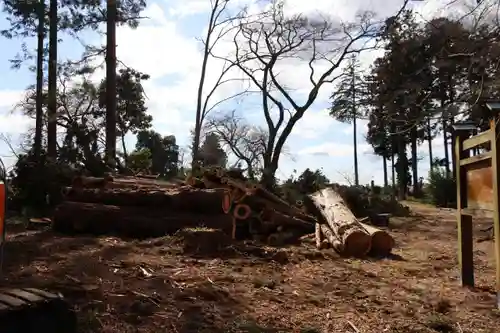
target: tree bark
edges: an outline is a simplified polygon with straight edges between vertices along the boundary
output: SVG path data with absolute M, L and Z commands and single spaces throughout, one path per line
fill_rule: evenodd
M 116 112 L 116 35 L 117 5 L 115 0 L 107 0 L 107 35 L 106 58 L 106 152 L 106 163 L 113 168 L 116 164 L 116 143 L 117 139 L 116 130 L 117 117 Z
M 355 181 L 355 185 L 359 187 L 359 178 L 358 163 L 358 159 L 357 140 L 357 128 L 356 115 L 354 115 L 353 120 L 353 132 L 354 160 L 354 167 Z
M 388 165 L 387 166 L 387 161 L 386 157 L 382 157 L 383 159 L 383 163 L 384 181 L 384 188 L 388 189 L 387 188 L 389 183 L 388 182 L 388 173 L 387 169 Z
M 450 168 L 450 161 L 448 147 L 448 121 L 447 112 L 445 112 L 445 98 L 447 97 L 442 97 L 441 99 L 440 106 L 443 114 L 442 116 L 443 118 L 442 122 L 443 132 L 444 154 L 445 166 L 446 177 L 449 178 L 451 173 Z
M 395 153 L 393 152 L 391 156 L 391 171 L 392 181 L 391 180 L 392 185 L 391 198 L 393 201 L 395 197 L 396 186 L 395 171 L 395 160 L 394 162 Z
M 359 187 L 359 176 L 358 167 L 357 134 L 357 123 L 356 100 L 356 84 L 355 67 L 353 62 L 351 67 L 352 83 L 351 91 L 352 95 L 352 110 L 353 132 L 353 139 L 354 163 L 355 185 Z
M 48 80 L 48 114 L 47 137 L 47 153 L 49 158 L 53 160 L 57 159 L 57 68 L 58 54 L 57 56 L 58 43 L 57 39 L 58 35 L 57 31 L 58 27 L 58 0 L 50 0 L 49 19 L 50 26 L 49 29 L 49 57 Z
M 452 172 L 451 172 L 453 179 L 456 179 L 456 158 L 455 154 L 452 153 Z M 451 137 L 451 142 L 452 152 L 455 146 L 455 137 L 454 135 L 450 135 Z M 450 126 L 453 126 L 454 122 L 454 120 L 452 117 L 450 120 Z
M 210 17 L 206 36 L 205 36 L 203 57 L 200 76 L 197 93 L 197 100 L 196 113 L 195 126 L 192 151 L 192 170 L 196 173 L 200 169 L 199 160 L 199 152 L 201 137 L 201 130 L 203 123 L 205 110 L 203 110 L 203 91 L 210 52 L 210 43 L 216 19 L 216 14 L 219 7 L 219 0 L 216 0 L 213 5 Z
M 40 0 L 38 7 L 38 20 L 37 43 L 37 53 L 36 96 L 36 119 L 35 130 L 34 149 L 37 162 L 40 166 L 42 148 L 43 118 L 43 83 L 44 73 L 43 69 L 44 57 L 44 43 L 45 35 L 44 31 L 45 25 L 45 0 Z
M 321 232 L 325 237 L 326 239 L 335 250 L 339 253 L 344 253 L 343 245 L 339 239 L 336 236 L 332 230 L 329 226 L 325 224 L 321 224 L 320 226 Z M 321 248 L 325 247 L 325 243 L 323 239 L 321 246 L 319 247 Z
M 72 202 L 89 203 L 128 207 L 148 207 L 153 211 L 160 211 L 164 212 L 175 211 L 183 211 L 196 213 L 219 214 L 223 213 L 222 203 L 224 198 L 224 190 L 220 189 L 216 190 L 201 190 L 189 188 L 164 190 L 158 189 L 138 189 L 124 188 L 102 189 L 73 188 L 65 192 L 65 199 Z
M 411 131 L 411 144 L 412 166 L 412 175 L 413 191 L 413 195 L 417 197 L 420 191 L 419 186 L 418 172 L 418 168 L 417 143 L 417 130 L 415 126 L 414 126 Z
M 399 135 L 397 140 L 398 144 L 398 158 L 396 172 L 397 172 L 398 196 L 399 200 L 403 200 L 406 199 L 408 184 L 408 159 L 406 153 L 406 143 L 403 138 Z
M 316 223 L 315 226 L 315 243 L 317 248 L 320 249 L 322 248 L 323 236 L 321 229 L 321 225 L 318 223 Z
M 428 143 L 429 157 L 430 167 L 430 171 L 433 171 L 434 166 L 433 162 L 433 158 L 432 139 L 431 126 L 431 122 L 430 117 L 427 121 L 427 137 Z
M 371 239 L 369 235 L 359 223 L 354 215 L 346 205 L 341 196 L 331 188 L 327 188 L 309 196 L 312 200 L 314 204 L 321 213 L 322 217 L 326 222 L 342 245 L 342 252 L 347 255 L 358 256 L 360 257 L 365 255 L 370 251 L 371 243 Z
M 54 214 L 53 225 L 54 230 L 62 232 L 86 232 L 100 234 L 116 233 L 134 237 L 156 237 L 171 233 L 183 228 L 203 226 L 228 231 L 232 229 L 232 218 L 226 214 L 208 216 L 205 214 L 194 214 L 191 212 L 177 212 L 173 214 L 167 214 L 156 212 L 147 207 L 140 208 L 136 207 L 121 207 L 109 205 L 86 203 L 65 202 L 59 205 Z

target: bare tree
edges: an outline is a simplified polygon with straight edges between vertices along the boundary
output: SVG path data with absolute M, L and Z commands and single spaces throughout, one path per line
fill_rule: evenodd
M 257 16 L 240 21 L 234 39 L 234 54 L 230 57 L 214 55 L 214 57 L 227 60 L 230 64 L 239 68 L 261 92 L 263 112 L 269 133 L 263 157 L 263 172 L 262 183 L 268 187 L 272 185 L 282 151 L 287 139 L 296 124 L 316 100 L 321 87 L 336 80 L 339 75 L 335 72 L 349 54 L 357 53 L 374 46 L 367 43 L 379 34 L 380 25 L 372 22 L 372 15 L 368 13 L 358 17 L 357 23 L 348 23 L 334 22 L 326 18 L 311 19 L 298 15 L 287 17 L 283 11 L 283 0 L 274 0 L 270 8 Z M 301 104 L 292 94 L 292 90 L 279 78 L 278 67 L 280 63 L 291 63 L 288 61 L 300 61 L 309 68 L 309 78 L 310 86 L 307 91 L 305 101 Z M 271 112 L 272 106 L 276 106 L 276 111 Z
M 92 171 L 100 162 L 101 155 L 104 150 L 105 144 L 104 136 L 105 120 L 100 111 L 98 93 L 96 87 L 84 78 L 82 83 L 76 85 L 72 83 L 72 78 L 63 71 L 58 72 L 59 88 L 56 95 L 57 109 L 56 125 L 59 129 L 56 142 L 59 152 L 62 144 L 68 149 Z M 16 109 L 34 120 L 36 116 L 36 89 L 29 89 L 22 100 L 16 105 Z M 48 114 L 44 112 L 43 124 L 47 124 L 49 120 Z M 44 91 L 43 96 L 45 99 L 48 93 Z
M 192 167 L 195 171 L 199 166 L 199 155 L 201 132 L 203 123 L 210 111 L 219 105 L 233 98 L 246 93 L 243 91 L 232 96 L 228 96 L 220 100 L 213 104 L 209 104 L 211 99 L 219 87 L 236 79 L 226 78 L 228 73 L 235 65 L 225 60 L 221 73 L 212 86 L 205 95 L 207 70 L 210 56 L 217 44 L 235 28 L 234 22 L 245 15 L 245 9 L 232 16 L 228 7 L 229 0 L 210 0 L 211 6 L 210 16 L 206 34 L 203 41 L 203 55 L 199 82 L 197 96 L 196 115 L 192 149 Z
M 237 115 L 235 111 L 227 113 L 218 114 L 212 117 L 208 118 L 204 128 L 207 133 L 215 133 L 220 139 L 224 149 L 236 157 L 236 164 L 243 162 L 245 165 L 244 169 L 247 173 L 249 178 L 254 179 L 263 167 L 263 159 L 269 135 L 267 131 L 262 127 L 250 125 L 243 117 Z

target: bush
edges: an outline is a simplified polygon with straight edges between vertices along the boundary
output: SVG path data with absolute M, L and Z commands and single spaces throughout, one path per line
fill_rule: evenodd
M 41 166 L 40 169 L 32 150 L 26 154 L 20 155 L 10 175 L 10 178 L 9 209 L 18 210 L 27 209 L 37 215 L 44 216 L 50 212 L 62 199 L 62 188 L 69 185 L 73 176 L 73 171 L 66 163 L 52 162 L 47 161 L 45 153 L 42 154 L 40 162 Z M 47 194 L 50 198 L 50 202 L 47 201 Z
M 429 172 L 429 183 L 427 187 L 427 192 L 430 199 L 431 203 L 439 207 L 456 207 L 456 183 L 452 176 L 447 177 L 445 169 L 440 167 L 436 167 Z

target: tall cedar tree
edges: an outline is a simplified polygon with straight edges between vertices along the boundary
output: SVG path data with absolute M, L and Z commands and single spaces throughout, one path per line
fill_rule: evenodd
M 45 32 L 49 29 L 49 104 L 48 111 L 49 115 L 47 144 L 49 156 L 53 158 L 57 155 L 57 125 L 55 121 L 57 86 L 57 31 L 65 31 L 75 35 L 85 29 L 98 30 L 100 22 L 108 21 L 114 22 L 113 27 L 117 22 L 137 28 L 140 13 L 146 4 L 144 0 L 133 0 L 116 3 L 112 0 L 110 14 L 102 8 L 100 1 L 88 0 L 71 0 L 60 3 L 56 0 L 51 0 L 48 16 L 48 20 L 45 20 L 46 13 L 44 1 L 39 2 L 3 0 L 3 9 L 8 15 L 9 28 L 0 32 L 8 38 L 32 36 L 36 33 L 38 37 L 37 66 L 38 110 L 38 117 L 36 122 L 35 149 L 37 156 L 41 150 L 42 121 L 41 90 L 43 86 L 43 41 Z M 13 65 L 18 68 L 23 61 L 33 59 L 25 43 L 23 44 L 21 56 L 13 60 Z M 110 76 L 116 75 L 116 57 L 107 57 L 109 65 L 115 70 L 109 72 Z M 111 97 L 109 104 L 110 114 L 117 114 Z M 109 44 L 115 48 L 116 41 Z M 116 133 L 112 141 L 116 143 Z M 112 27 L 110 36 L 114 35 Z M 49 25 L 48 29 L 45 25 L 47 21 Z M 116 117 L 110 119 L 111 124 Z
M 363 99 L 366 95 L 364 81 L 360 71 L 360 64 L 356 56 L 354 54 L 349 60 L 348 64 L 343 71 L 344 76 L 339 81 L 339 85 L 331 97 L 330 115 L 339 121 L 347 123 L 352 123 L 353 129 L 354 164 L 355 184 L 357 187 L 359 184 L 358 160 L 357 143 L 357 120 L 361 118 L 365 115 L 363 111 L 364 109 L 361 104 Z

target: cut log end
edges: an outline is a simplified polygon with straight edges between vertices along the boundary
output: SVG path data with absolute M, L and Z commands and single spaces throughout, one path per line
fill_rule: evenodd
M 344 236 L 343 243 L 343 250 L 344 254 L 357 257 L 361 257 L 365 256 L 370 252 L 372 239 L 367 233 L 361 230 L 353 230 L 353 231 Z
M 237 204 L 234 208 L 233 214 L 236 219 L 240 220 L 244 220 L 250 217 L 251 213 L 252 212 L 250 207 L 248 205 L 244 204 Z
M 230 193 L 227 191 L 224 192 L 222 203 L 222 208 L 223 212 L 227 214 L 230 212 L 232 205 L 232 200 L 231 193 Z
M 390 254 L 395 244 L 394 238 L 386 232 L 381 230 L 381 231 L 376 232 L 371 235 L 371 250 L 374 254 L 379 255 L 385 256 Z

